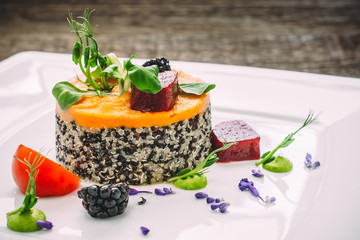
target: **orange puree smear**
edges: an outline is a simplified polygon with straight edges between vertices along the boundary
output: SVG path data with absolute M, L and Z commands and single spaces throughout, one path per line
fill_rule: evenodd
M 76 121 L 77 125 L 88 128 L 111 128 L 123 126 L 129 128 L 135 128 L 157 126 L 159 127 L 172 124 L 182 120 L 189 119 L 196 115 L 204 112 L 209 105 L 210 99 L 209 93 L 205 93 L 200 96 L 192 95 L 180 91 L 174 107 L 170 111 L 158 112 L 150 112 L 142 113 L 142 112 L 130 109 L 130 93 L 129 91 L 120 96 L 116 95 L 112 96 L 105 96 L 101 97 L 97 96 L 83 96 L 78 102 L 71 106 L 66 111 L 62 111 L 57 103 L 56 111 L 63 120 L 70 122 L 74 120 Z M 179 83 L 188 82 L 203 82 L 199 79 L 191 76 L 181 71 L 178 71 L 178 77 Z M 86 89 L 86 85 L 76 80 L 76 78 L 69 79 L 69 81 L 79 88 Z M 114 93 L 118 93 L 117 85 L 113 90 Z

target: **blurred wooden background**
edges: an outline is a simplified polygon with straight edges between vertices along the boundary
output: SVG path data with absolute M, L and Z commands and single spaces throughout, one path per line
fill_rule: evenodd
M 64 53 L 71 53 L 73 45 L 76 39 L 66 20 L 68 10 L 72 11 L 74 16 L 82 15 L 84 8 L 96 9 L 91 18 L 91 23 L 98 26 L 94 34 L 99 44 L 102 55 L 113 51 L 120 57 L 128 57 L 133 53 L 140 58 L 149 58 L 164 56 L 171 60 L 194 61 L 291 70 L 345 76 L 360 77 L 360 0 L 354 0 L 241 0 L 183 0 L 179 1 L 143 0 L 65 0 L 61 1 L 41 0 L 0 0 L 0 61 L 18 52 L 31 50 Z

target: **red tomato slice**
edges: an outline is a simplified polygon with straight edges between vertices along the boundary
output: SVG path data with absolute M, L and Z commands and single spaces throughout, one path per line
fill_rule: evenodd
M 39 171 L 36 180 L 36 194 L 38 197 L 51 196 L 60 196 L 65 195 L 71 192 L 77 188 L 80 183 L 80 179 L 75 175 L 60 165 L 53 161 L 47 158 L 46 157 L 44 161 L 38 169 Z M 12 165 L 12 169 L 13 177 L 20 191 L 25 194 L 27 187 L 29 179 L 29 173 L 25 170 L 29 170 L 29 167 L 19 161 L 14 157 Z M 39 152 L 37 152 L 20 144 L 15 154 L 15 156 L 24 161 L 28 161 L 31 164 Z M 29 156 L 30 152 L 32 154 L 29 161 Z

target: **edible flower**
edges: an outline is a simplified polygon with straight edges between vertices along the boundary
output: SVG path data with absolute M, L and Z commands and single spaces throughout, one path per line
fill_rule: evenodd
M 308 153 L 307 152 L 304 163 L 306 167 L 310 169 L 314 169 L 320 166 L 320 162 L 319 161 L 315 161 L 313 164 L 312 159 L 312 155 Z
M 203 192 L 199 192 L 195 194 L 195 197 L 198 199 L 203 199 L 208 197 L 208 194 L 207 194 Z
M 215 199 L 211 197 L 207 197 L 206 200 L 206 201 L 208 204 L 211 203 L 215 202 Z
M 147 235 L 149 232 L 150 231 L 147 227 L 141 226 L 140 229 L 143 235 Z
M 252 169 L 252 175 L 255 177 L 260 177 L 258 178 L 264 177 L 264 175 L 260 170 Z
M 217 204 L 213 204 L 210 206 L 213 211 L 217 209 L 220 211 L 218 212 L 225 213 L 227 209 L 230 204 L 225 202 L 223 203 Z
M 249 188 L 249 185 L 254 185 L 254 184 L 253 182 L 248 180 L 248 178 L 244 178 L 240 181 L 239 186 L 240 190 L 243 191 Z
M 249 189 L 253 196 L 257 197 L 263 201 L 264 202 L 263 198 L 260 196 L 259 192 L 253 185 L 249 185 L 249 188 L 247 189 Z
M 275 197 L 268 197 L 268 196 L 264 199 L 261 197 L 259 191 L 254 187 L 254 183 L 253 182 L 248 180 L 247 178 L 242 178 L 238 186 L 241 191 L 245 191 L 246 190 L 250 191 L 252 195 L 260 199 L 263 203 L 267 204 L 270 203 L 275 202 Z
M 48 229 L 52 229 L 53 227 L 53 226 L 52 222 L 44 220 L 38 220 L 37 222 L 36 220 L 36 225 L 42 228 Z
M 165 188 L 165 186 L 162 190 L 157 188 L 155 188 L 155 191 L 154 191 L 156 195 L 162 195 L 162 196 L 175 193 L 176 192 L 173 192 L 171 188 Z
M 150 194 L 153 192 L 149 191 L 139 191 L 133 188 L 130 188 L 129 195 L 135 195 L 141 193 L 150 193 Z

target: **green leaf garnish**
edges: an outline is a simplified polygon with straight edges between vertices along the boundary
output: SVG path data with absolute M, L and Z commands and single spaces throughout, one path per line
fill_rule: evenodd
M 216 153 L 220 151 L 225 150 L 229 148 L 233 145 L 237 143 L 235 142 L 231 142 L 233 143 L 225 143 L 224 146 L 213 151 L 207 156 L 205 160 L 198 165 L 195 169 L 188 171 L 190 170 L 185 169 L 181 170 L 175 177 L 168 179 L 168 182 L 172 183 L 180 179 L 185 179 L 192 176 L 197 175 L 201 176 L 205 174 L 208 170 L 208 168 L 218 160 Z
M 216 85 L 202 82 L 197 82 L 199 83 L 181 83 L 179 84 L 179 88 L 186 93 L 198 95 L 208 92 L 216 87 Z
M 26 170 L 27 171 L 29 175 L 29 179 L 27 188 L 22 205 L 21 207 L 11 212 L 8 212 L 7 215 L 8 216 L 19 213 L 24 213 L 28 211 L 35 206 L 36 202 L 37 204 L 38 197 L 36 197 L 36 187 L 35 182 L 39 171 L 38 169 L 45 159 L 45 156 L 41 155 L 39 151 L 35 157 L 31 164 L 30 163 L 31 155 L 31 151 L 28 158 L 28 160 L 25 159 L 23 160 L 14 155 L 14 159 L 15 158 L 19 161 L 25 165 L 29 167 L 30 171 Z
M 131 81 L 139 90 L 147 93 L 154 94 L 158 93 L 162 88 L 160 81 L 158 80 L 158 76 L 159 70 L 157 66 L 157 65 L 148 66 L 146 67 L 135 65 L 131 63 L 131 59 L 135 56 L 133 54 L 129 60 L 124 62 L 124 66 L 127 71 L 128 71 L 128 75 Z
M 140 91 L 151 94 L 155 94 L 161 91 L 162 87 L 158 78 L 159 68 L 155 65 L 145 67 L 134 65 L 131 61 L 135 56 L 133 55 L 127 60 L 122 65 L 115 54 L 111 53 L 103 56 L 99 53 L 99 48 L 93 34 L 95 28 L 91 26 L 89 18 L 91 14 L 94 10 L 84 9 L 83 16 L 77 17 L 83 21 L 81 22 L 74 20 L 70 11 L 67 20 L 72 30 L 78 38 L 73 47 L 72 59 L 75 64 L 79 66 L 86 79 L 83 83 L 87 84 L 88 90 L 81 90 L 68 84 L 60 83 L 55 85 L 52 91 L 62 110 L 66 110 L 70 106 L 77 102 L 83 95 L 95 95 L 99 96 L 112 95 L 110 92 L 118 85 L 120 96 L 129 89 L 132 82 Z M 200 95 L 209 91 L 216 87 L 214 84 L 200 83 L 182 83 L 178 86 L 185 92 L 191 94 Z M 109 83 L 108 79 L 118 79 L 117 83 Z
M 65 81 L 56 84 L 53 88 L 52 93 L 56 99 L 61 109 L 64 111 L 70 106 L 77 102 L 83 95 L 96 95 L 96 93 L 83 90 L 80 89 L 76 87 L 70 83 Z
M 314 116 L 314 112 L 313 111 L 309 111 L 309 113 L 307 117 L 301 127 L 294 132 L 295 133 L 290 133 L 282 142 L 271 151 L 264 153 L 261 157 L 259 161 L 255 162 L 255 165 L 258 166 L 258 165 L 268 163 L 274 160 L 275 158 L 275 156 L 273 156 L 276 152 L 278 149 L 288 147 L 295 139 L 293 138 L 295 134 L 297 134 L 300 130 L 309 125 L 315 121 L 318 115 Z

